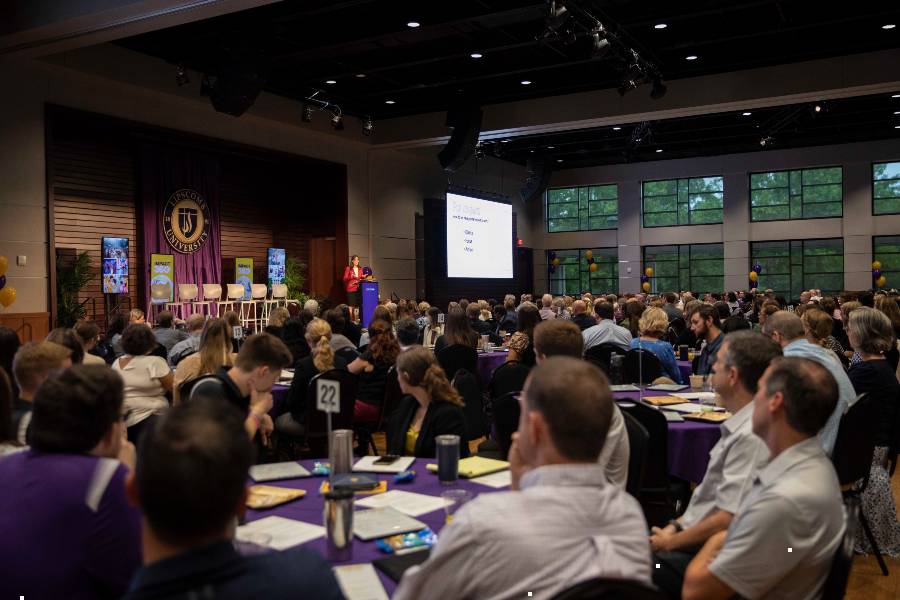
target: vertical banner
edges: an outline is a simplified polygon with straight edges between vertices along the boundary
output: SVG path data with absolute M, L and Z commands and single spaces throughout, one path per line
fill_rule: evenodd
M 174 302 L 174 278 L 175 268 L 174 255 L 168 254 L 151 254 L 151 303 L 156 304 L 161 304 L 167 302 Z
M 235 283 L 243 285 L 245 291 L 243 300 L 251 300 L 251 288 L 253 281 L 253 258 L 235 258 L 235 271 L 236 279 Z
M 284 282 L 285 272 L 285 262 L 286 260 L 285 249 L 273 248 L 268 248 L 268 286 L 271 290 L 273 284 L 280 284 Z

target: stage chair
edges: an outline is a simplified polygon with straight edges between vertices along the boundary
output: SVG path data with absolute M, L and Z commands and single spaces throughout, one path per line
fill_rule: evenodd
M 215 317 L 218 317 L 218 303 L 221 299 L 222 291 L 222 286 L 219 284 L 202 284 L 203 301 L 194 303 L 196 310 L 196 306 L 201 305 L 205 306 L 206 313 L 207 317 L 212 316 L 212 306 L 216 305 L 217 309 Z
M 240 301 L 240 311 L 242 326 L 256 333 L 262 330 L 260 317 L 261 313 L 259 306 L 263 303 L 269 290 L 265 284 L 251 284 L 251 300 Z
M 156 314 L 161 312 L 160 307 L 164 307 L 168 308 L 169 303 L 168 300 L 170 296 L 170 287 L 166 284 L 151 284 L 151 297 L 150 301 L 151 309 L 151 319 L 155 319 Z
M 221 317 L 226 311 L 235 311 L 235 303 L 240 301 L 244 294 L 244 287 L 240 284 L 227 284 L 226 296 L 226 300 L 216 302 L 217 316 Z
M 272 287 L 271 299 L 277 302 L 276 306 L 287 306 L 289 301 L 295 301 L 287 299 L 288 291 L 288 286 L 285 284 L 273 284 Z
M 207 299 L 207 284 L 200 284 L 198 287 L 198 299 L 196 299 L 191 303 L 192 313 L 199 314 L 203 314 L 208 318 L 211 314 L 211 303 L 209 299 Z M 219 295 L 215 298 L 218 299 L 221 295 L 221 289 L 219 289 Z M 200 296 L 202 291 L 202 298 Z
M 267 325 L 272 309 L 277 308 L 281 303 L 286 295 L 286 291 L 285 290 L 283 296 L 279 298 L 276 294 L 282 292 L 279 286 L 284 284 L 273 284 L 271 291 L 271 297 L 265 298 L 262 301 L 262 305 L 261 322 Z
M 177 303 L 180 307 L 179 311 L 180 313 L 179 318 L 186 319 L 188 315 L 187 307 L 192 306 L 198 297 L 199 293 L 198 285 L 194 284 L 178 284 L 178 299 Z

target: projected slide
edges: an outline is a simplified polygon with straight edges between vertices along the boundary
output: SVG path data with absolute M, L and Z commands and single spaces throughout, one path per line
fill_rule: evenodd
M 469 278 L 513 278 L 512 243 L 512 205 L 455 194 L 447 193 L 447 259 L 448 277 Z

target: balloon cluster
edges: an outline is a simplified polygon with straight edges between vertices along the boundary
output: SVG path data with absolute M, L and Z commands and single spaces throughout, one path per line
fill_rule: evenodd
M 873 282 L 873 287 L 882 288 L 886 285 L 887 281 L 886 276 L 882 273 L 881 269 L 882 265 L 881 262 L 877 260 L 872 263 L 872 271 L 871 271 Z
M 550 261 L 550 265 L 549 269 L 551 273 L 555 273 L 556 269 L 559 265 L 560 261 L 555 251 L 550 251 L 548 255 L 549 261 Z
M 599 266 L 595 261 L 592 250 L 588 250 L 585 252 L 585 256 L 588 266 L 590 272 L 595 272 L 598 270 Z
M 0 256 L 0 303 L 4 307 L 8 307 L 16 300 L 16 290 L 14 287 L 6 285 L 6 273 L 8 266 L 8 261 L 6 256 Z
M 761 264 L 757 263 L 753 265 L 752 269 L 749 274 L 749 289 L 755 289 L 758 287 L 759 283 L 758 279 L 762 269 Z
M 640 277 L 641 285 L 641 289 L 645 292 L 649 292 L 651 289 L 651 285 L 649 279 L 653 276 L 654 272 L 653 267 L 646 267 L 643 274 Z

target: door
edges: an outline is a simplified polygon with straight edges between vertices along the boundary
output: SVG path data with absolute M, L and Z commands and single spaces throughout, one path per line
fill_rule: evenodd
M 309 267 L 309 288 L 312 295 L 323 297 L 330 297 L 334 303 L 344 302 L 343 289 L 340 278 L 343 273 L 338 273 L 335 254 L 336 244 L 335 237 L 318 237 L 311 240 Z

